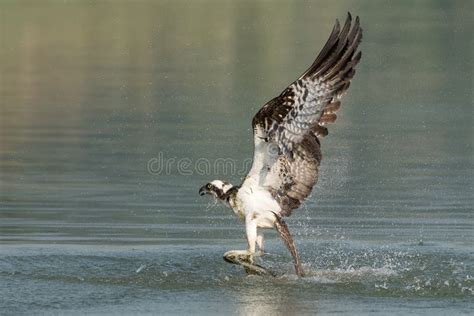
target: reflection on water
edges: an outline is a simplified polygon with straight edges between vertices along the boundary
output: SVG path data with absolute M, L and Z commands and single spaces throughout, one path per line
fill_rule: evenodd
M 322 6 L 320 2 L 290 3 L 207 1 L 189 1 L 71 3 L 55 1 L 39 4 L 8 1 L 0 3 L 0 269 L 0 303 L 6 311 L 148 312 L 159 310 L 170 313 L 233 313 L 244 314 L 337 312 L 356 313 L 381 312 L 405 313 L 415 306 L 424 314 L 469 311 L 473 292 L 473 188 L 472 56 L 472 4 L 468 2 L 398 2 L 340 1 Z M 221 261 L 222 252 L 244 246 L 243 228 L 228 211 L 219 206 L 207 208 L 208 201 L 198 197 L 197 189 L 210 179 L 220 177 L 239 183 L 239 175 L 179 174 L 176 165 L 167 173 L 150 173 L 146 166 L 155 157 L 202 159 L 233 158 L 240 167 L 252 153 L 250 120 L 259 107 L 289 84 L 310 63 L 328 35 L 335 17 L 343 18 L 348 10 L 360 15 L 364 29 L 363 58 L 338 120 L 321 146 L 324 156 L 320 180 L 312 197 L 288 222 L 295 234 L 309 277 L 302 281 L 293 277 L 290 258 L 274 234 L 268 234 L 270 254 L 263 261 L 282 275 L 274 280 L 242 277 L 242 271 Z

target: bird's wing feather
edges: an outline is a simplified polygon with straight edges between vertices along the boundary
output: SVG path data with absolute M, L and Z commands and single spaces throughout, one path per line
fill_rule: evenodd
M 292 209 L 297 208 L 300 204 L 310 193 L 317 180 L 319 163 L 321 159 L 319 138 L 327 135 L 326 123 L 333 123 L 336 119 L 335 112 L 340 108 L 340 98 L 347 89 L 355 73 L 355 67 L 361 59 L 361 53 L 356 51 L 362 37 L 358 16 L 353 23 L 351 15 L 349 13 L 342 30 L 337 20 L 328 40 L 312 65 L 294 82 L 284 90 L 281 94 L 264 105 L 254 117 L 252 123 L 254 131 L 254 159 L 252 167 L 243 185 L 250 184 L 262 186 L 269 190 L 281 205 L 281 215 L 290 215 Z

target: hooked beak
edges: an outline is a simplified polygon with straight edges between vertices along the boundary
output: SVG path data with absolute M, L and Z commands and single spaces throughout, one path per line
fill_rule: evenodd
M 207 188 L 207 185 L 202 186 L 199 190 L 199 195 L 202 196 L 208 193 L 209 192 Z

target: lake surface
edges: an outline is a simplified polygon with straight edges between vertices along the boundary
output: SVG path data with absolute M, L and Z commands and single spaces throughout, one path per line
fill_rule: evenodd
M 473 4 L 469 1 L 397 1 L 358 1 L 278 3 L 245 1 L 68 2 L 64 1 L 27 2 L 3 1 L 0 5 L 0 314 L 34 313 L 59 314 L 107 313 L 214 314 L 268 315 L 273 314 L 470 314 L 474 308 L 473 81 Z M 336 124 L 329 127 L 329 136 L 322 141 L 323 159 L 320 178 L 311 198 L 286 221 L 295 237 L 308 277 L 296 279 L 289 254 L 273 231 L 266 233 L 266 251 L 262 262 L 278 274 L 277 278 L 247 277 L 239 267 L 225 263 L 221 255 L 230 249 L 245 249 L 244 227 L 228 209 L 198 195 L 198 187 L 217 177 L 238 184 L 253 152 L 251 117 L 266 101 L 275 96 L 309 66 L 329 35 L 336 17 L 343 20 L 348 10 L 360 16 L 364 30 L 363 57 Z

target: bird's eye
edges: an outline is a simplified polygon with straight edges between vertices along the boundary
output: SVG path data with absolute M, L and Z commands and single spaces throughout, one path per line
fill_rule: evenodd
M 209 189 L 211 189 L 212 185 L 210 184 L 208 184 L 207 187 Z

